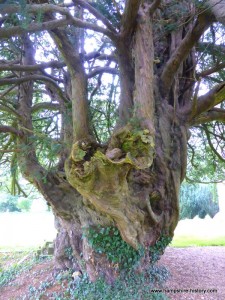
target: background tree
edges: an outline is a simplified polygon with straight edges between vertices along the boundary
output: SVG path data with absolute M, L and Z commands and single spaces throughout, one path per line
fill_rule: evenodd
M 6 1 L 1 5 L 0 28 L 1 61 L 0 65 L 1 153 L 2 164 L 13 166 L 14 188 L 18 190 L 17 170 L 43 194 L 57 218 L 58 233 L 55 254 L 57 263 L 62 267 L 68 263 L 64 254 L 65 247 L 71 246 L 76 260 L 77 267 L 86 271 L 92 281 L 102 275 L 110 282 L 117 276 L 125 262 L 113 260 L 105 248 L 97 247 L 95 241 L 103 231 L 111 237 L 120 234 L 124 242 L 119 244 L 126 253 L 132 250 L 136 255 L 141 257 L 139 269 L 144 270 L 153 257 L 149 248 L 164 236 L 172 237 L 179 218 L 179 190 L 186 173 L 187 148 L 190 128 L 196 128 L 194 132 L 204 133 L 206 137 L 204 146 L 212 149 L 215 172 L 218 159 L 224 160 L 223 135 L 225 84 L 223 80 L 223 23 L 224 1 L 189 1 L 157 0 L 97 1 L 74 0 L 71 2 L 53 1 Z M 210 89 L 203 95 L 199 95 L 201 84 L 207 82 Z
M 191 184 L 184 182 L 181 187 L 180 196 L 180 219 L 192 219 L 197 216 L 201 218 L 205 218 L 207 214 L 212 218 L 219 212 L 218 197 L 215 183 L 209 185 L 202 184 Z
M 22 210 L 17 206 L 17 204 L 18 198 L 15 196 L 9 195 L 7 198 L 5 195 L 4 199 L 1 199 L 0 202 L 0 212 L 12 212 L 16 211 L 18 212 Z

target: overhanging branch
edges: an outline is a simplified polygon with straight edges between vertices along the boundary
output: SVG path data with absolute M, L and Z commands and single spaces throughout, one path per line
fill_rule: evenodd
M 58 111 L 60 110 L 60 105 L 56 103 L 46 102 L 42 102 L 44 103 L 39 103 L 34 105 L 32 108 L 32 113 L 37 112 L 41 110 L 45 110 Z
M 8 38 L 14 36 L 19 36 L 25 34 L 29 32 L 35 32 L 47 30 L 51 30 L 55 28 L 62 27 L 63 27 L 70 24 L 71 22 L 67 19 L 64 17 L 61 19 L 56 20 L 40 23 L 32 23 L 26 28 L 20 26 L 16 26 L 8 28 L 0 28 L 0 34 L 1 38 Z
M 91 78 L 99 74 L 107 73 L 110 74 L 114 74 L 118 75 L 119 73 L 119 71 L 117 69 L 105 66 L 106 67 L 97 67 L 86 75 L 88 76 L 86 77 Z
M 15 116 L 19 118 L 21 118 L 20 113 L 19 115 L 17 111 L 6 104 L 0 104 L 0 111 L 8 112 L 10 114 Z
M 93 51 L 95 52 L 91 52 L 83 55 L 83 59 L 86 61 L 89 61 L 93 59 L 101 60 L 105 60 L 117 62 L 117 58 L 115 54 L 107 54 L 101 53 L 98 51 Z
M 209 110 L 209 111 L 202 114 L 198 117 L 192 120 L 191 125 L 195 126 L 196 125 L 207 123 L 214 121 L 218 121 L 224 123 L 225 123 L 225 110 L 217 108 L 213 108 L 215 109 Z
M 217 157 L 218 158 L 223 162 L 225 162 L 225 160 L 219 152 L 218 154 L 218 152 L 215 148 L 213 144 L 211 139 L 210 134 L 207 129 L 207 126 L 203 126 L 203 129 L 206 135 L 207 140 L 210 147 L 212 151 Z
M 45 22 L 33 23 L 29 24 L 26 29 L 20 26 L 16 26 L 9 28 L 0 28 L 0 36 L 4 38 L 6 37 L 17 36 L 23 34 L 27 32 L 35 32 L 43 30 L 52 30 L 55 28 L 63 27 L 67 25 L 72 24 L 78 27 L 88 29 L 105 34 L 106 35 L 113 39 L 115 37 L 114 33 L 106 28 L 101 27 L 93 23 L 87 22 L 80 19 L 72 16 L 69 9 L 58 5 L 48 4 L 34 4 L 30 5 L 26 5 L 26 13 L 40 13 L 44 14 L 51 13 L 58 13 L 64 16 L 60 19 Z M 6 5 L 1 11 L 2 15 L 7 13 L 10 14 L 17 13 L 21 12 L 21 7 L 17 5 Z
M 78 5 L 85 9 L 87 9 L 92 15 L 96 17 L 96 19 L 100 20 L 112 33 L 116 34 L 116 31 L 113 25 L 109 22 L 107 18 L 103 15 L 91 5 L 86 1 L 82 0 L 73 0 L 73 3 L 76 5 Z
M 221 82 L 223 83 L 219 84 L 216 86 L 214 88 L 204 95 L 203 95 L 198 98 L 196 103 L 193 103 L 193 105 L 191 108 L 188 113 L 190 116 L 190 123 L 191 123 L 203 113 L 208 111 L 220 103 L 225 100 L 225 82 Z
M 225 62 L 222 63 L 218 64 L 217 64 L 211 68 L 205 70 L 200 73 L 197 74 L 197 78 L 201 78 L 200 77 L 204 78 L 214 73 L 218 72 L 223 69 L 225 68 Z
M 6 78 L 0 79 L 0 86 L 2 86 L 12 84 L 16 84 L 18 85 L 28 81 L 39 81 L 48 82 L 52 84 L 56 90 L 59 96 L 66 102 L 68 102 L 68 99 L 64 96 L 64 92 L 61 89 L 56 83 L 55 81 L 51 79 L 46 76 L 38 75 L 29 75 L 31 76 L 27 76 L 19 78 Z
M 13 127 L 9 126 L 2 126 L 4 125 L 0 126 L 0 133 L 10 133 L 14 134 L 18 136 L 22 136 L 23 134 L 21 131 Z
M 0 63 L 0 71 L 23 71 L 28 72 L 42 70 L 48 68 L 61 68 L 65 66 L 65 62 L 51 61 L 49 62 L 33 65 L 22 65 L 7 63 Z

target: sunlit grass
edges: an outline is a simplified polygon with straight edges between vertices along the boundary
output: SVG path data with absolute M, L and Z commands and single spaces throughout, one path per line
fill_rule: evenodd
M 208 246 L 225 246 L 225 235 L 224 237 L 206 238 L 205 237 L 203 238 L 195 236 L 188 236 L 183 235 L 179 236 L 175 236 L 170 246 L 175 247 L 194 247 L 199 246 L 197 247 Z
M 195 218 L 193 219 L 187 219 L 179 221 L 177 228 L 176 227 L 173 240 L 171 244 L 172 247 L 193 247 L 216 246 L 225 246 L 225 214 L 221 212 L 221 213 L 217 214 L 213 219 L 208 216 L 204 219 Z

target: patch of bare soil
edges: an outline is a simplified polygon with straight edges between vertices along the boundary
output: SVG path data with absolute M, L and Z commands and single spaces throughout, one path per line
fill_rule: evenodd
M 167 248 L 164 255 L 158 263 L 167 267 L 171 274 L 170 279 L 165 283 L 162 291 L 172 300 L 221 300 L 225 299 L 225 247 L 198 247 L 194 248 Z M 70 299 L 66 297 L 58 298 L 53 295 L 58 295 L 67 288 L 67 281 L 62 278 L 57 281 L 53 275 L 53 262 L 50 259 L 33 265 L 29 270 L 16 275 L 12 279 L 6 286 L 0 287 L 0 300 L 43 299 L 41 300 Z
M 67 285 L 67 280 L 64 280 L 63 275 L 68 279 L 69 273 L 62 275 L 57 279 L 54 275 L 54 267 L 53 260 L 51 259 L 35 262 L 33 255 L 27 255 L 22 258 L 18 259 L 18 257 L 10 257 L 10 255 L 0 254 L 0 258 L 3 257 L 3 259 L 0 259 L 1 264 L 1 268 L 0 272 L 3 271 L 5 277 L 10 276 L 11 280 L 6 284 L 4 286 L 0 286 L 0 300 L 36 300 L 38 299 L 43 300 L 70 299 L 65 297 L 60 299 L 60 295 L 62 291 L 65 292 Z M 20 264 L 23 271 L 20 270 Z M 1 282 L 1 276 L 0 278 L 0 284 Z M 4 256 L 6 258 L 4 261 Z

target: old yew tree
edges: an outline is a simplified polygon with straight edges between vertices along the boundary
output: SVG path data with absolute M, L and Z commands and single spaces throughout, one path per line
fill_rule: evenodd
M 10 165 L 13 176 L 14 192 L 21 192 L 18 176 L 18 171 L 43 195 L 55 215 L 58 232 L 55 244 L 55 262 L 59 268 L 71 266 L 65 254 L 65 248 L 71 247 L 75 258 L 73 267 L 87 273 L 92 282 L 102 276 L 109 282 L 113 282 L 123 269 L 135 267 L 135 271 L 140 272 L 145 270 L 153 259 L 154 245 L 158 245 L 161 252 L 174 233 L 179 217 L 179 190 L 186 173 L 188 150 L 191 155 L 191 161 L 201 167 L 207 161 L 217 168 L 217 159 L 225 160 L 222 145 L 224 138 L 223 134 L 225 89 L 225 46 L 224 41 L 225 1 L 126 0 L 80 0 L 66 1 L 56 0 L 48 1 L 38 0 L 22 1 L 7 0 L 0 5 L 0 130 L 1 145 L 0 150 L 2 169 Z M 194 147 L 190 140 L 191 131 L 195 136 L 191 141 L 199 146 L 197 155 L 203 159 L 194 160 Z

